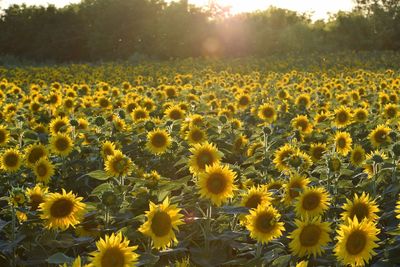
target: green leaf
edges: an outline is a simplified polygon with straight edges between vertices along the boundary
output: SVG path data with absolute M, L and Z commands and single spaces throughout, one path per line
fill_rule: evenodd
M 89 176 L 92 178 L 99 180 L 109 180 L 107 179 L 111 178 L 105 171 L 101 170 L 96 170 L 94 171 L 93 171 L 87 174 Z
M 74 258 L 69 257 L 62 253 L 58 252 L 50 256 L 46 261 L 50 264 L 59 264 L 68 263 L 72 263 L 73 259 Z
M 138 266 L 144 266 L 142 265 L 150 266 L 155 265 L 158 261 L 160 257 L 159 256 L 148 253 L 144 253 L 146 254 L 141 254 L 139 259 Z
M 291 259 L 291 255 L 285 255 L 283 256 L 282 256 L 278 258 L 273 261 L 272 266 L 278 266 L 276 267 L 284 266 L 288 266 Z
M 102 193 L 106 191 L 110 191 L 112 188 L 111 184 L 109 183 L 102 183 L 102 184 L 98 186 L 92 190 L 91 194 L 97 196 L 101 195 Z

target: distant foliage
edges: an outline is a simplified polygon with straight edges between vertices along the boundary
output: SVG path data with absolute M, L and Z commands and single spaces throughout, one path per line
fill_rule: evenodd
M 215 11 L 215 7 L 203 9 L 190 5 L 184 0 L 167 4 L 164 0 L 84 0 L 80 3 L 71 5 L 63 8 L 19 5 L 13 5 L 2 12 L 0 23 L 0 54 L 14 56 L 37 61 L 52 60 L 60 62 L 73 61 L 90 61 L 127 59 L 137 56 L 156 59 L 163 59 L 208 56 L 214 57 L 263 56 L 279 53 L 294 52 L 357 50 L 398 50 L 400 46 L 400 2 L 385 0 L 380 1 L 364 0 L 357 0 L 357 8 L 351 13 L 340 12 L 331 16 L 328 22 L 320 21 L 312 22 L 308 16 L 284 9 L 274 8 L 256 12 L 231 16 L 223 9 Z

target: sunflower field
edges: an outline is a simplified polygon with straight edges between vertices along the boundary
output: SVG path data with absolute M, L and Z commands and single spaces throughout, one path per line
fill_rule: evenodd
M 400 182 L 400 94 L 399 53 L 364 54 L 341 53 L 334 55 L 293 56 L 286 58 L 227 60 L 179 60 L 162 63 L 150 62 L 132 66 L 126 63 L 82 64 L 50 66 L 0 67 L 0 266 L 81 266 L 104 267 L 159 266 L 400 266 Z

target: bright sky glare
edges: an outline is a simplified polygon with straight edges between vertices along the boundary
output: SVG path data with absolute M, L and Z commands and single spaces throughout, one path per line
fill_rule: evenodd
M 218 0 L 219 4 L 226 6 L 226 5 L 231 6 L 232 13 L 248 12 L 258 10 L 262 10 L 266 9 L 271 5 L 301 12 L 313 12 L 312 18 L 315 20 L 328 18 L 328 13 L 335 13 L 340 10 L 345 11 L 350 11 L 354 6 L 353 0 Z M 12 4 L 20 4 L 25 3 L 29 5 L 42 5 L 53 4 L 59 7 L 61 7 L 70 3 L 77 3 L 81 0 L 2 0 L 0 5 L 4 8 Z M 190 3 L 201 6 L 207 4 L 209 0 L 189 0 Z

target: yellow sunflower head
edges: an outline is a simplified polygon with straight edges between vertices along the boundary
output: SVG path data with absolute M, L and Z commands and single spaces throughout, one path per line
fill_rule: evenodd
M 190 172 L 194 174 L 198 174 L 205 171 L 207 165 L 212 165 L 220 162 L 221 158 L 222 158 L 222 154 L 213 143 L 205 142 L 200 144 L 195 144 L 191 149 L 190 147 L 190 151 L 192 154 L 189 160 L 189 168 Z
M 7 129 L 4 125 L 0 125 L 0 146 L 5 146 L 9 140 L 10 135 L 8 130 Z
M 58 133 L 65 133 L 70 131 L 70 127 L 71 127 L 69 119 L 66 117 L 58 117 L 53 119 L 52 119 L 49 126 L 50 130 L 50 133 L 54 135 Z
M 291 174 L 289 182 L 285 184 L 284 189 L 285 187 L 285 195 L 284 200 L 286 204 L 289 204 L 300 195 L 300 192 L 305 189 L 310 182 L 310 180 L 305 176 L 295 173 Z
M 129 246 L 129 241 L 127 238 L 123 237 L 121 232 L 117 233 L 118 234 L 113 233 L 110 235 L 106 235 L 104 239 L 100 237 L 100 240 L 96 242 L 97 251 L 90 253 L 91 258 L 90 259 L 91 262 L 89 266 L 92 267 L 127 267 L 136 266 L 139 255 L 134 252 L 137 248 L 137 246 Z
M 398 114 L 398 106 L 397 104 L 389 103 L 384 106 L 384 116 L 388 119 L 393 119 L 397 118 Z
M 353 119 L 358 122 L 365 122 L 368 118 L 368 114 L 369 116 L 368 110 L 364 108 L 357 108 L 356 110 L 355 108 L 353 115 Z
M 145 235 L 151 237 L 153 244 L 154 248 L 159 249 L 164 249 L 171 246 L 173 243 L 177 243 L 177 241 L 174 230 L 179 231 L 178 226 L 184 224 L 182 219 L 183 215 L 179 213 L 180 209 L 175 205 L 171 205 L 168 196 L 161 204 L 157 205 L 151 202 L 150 201 L 149 209 L 146 213 L 147 220 L 138 230 Z
M 309 218 L 302 220 L 295 220 L 296 229 L 289 235 L 291 242 L 289 243 L 289 247 L 293 254 L 299 257 L 310 256 L 316 257 L 321 255 L 324 251 L 324 247 L 332 240 L 329 235 L 331 230 L 330 227 L 330 223 L 326 222 L 321 222 L 321 217 L 315 217 L 311 219 Z
M 379 212 L 379 209 L 375 201 L 376 200 L 371 199 L 369 195 L 364 192 L 359 196 L 355 193 L 353 201 L 347 199 L 347 203 L 344 204 L 342 208 L 345 210 L 341 215 L 343 221 L 347 222 L 349 219 L 353 219 L 355 216 L 361 222 L 364 218 L 371 221 L 375 221 L 380 217 L 375 213 Z
M 295 100 L 295 102 L 296 106 L 302 109 L 306 109 L 310 107 L 311 106 L 311 102 L 310 95 L 306 93 L 302 94 L 300 94 Z
M 165 153 L 168 148 L 170 147 L 171 143 L 171 138 L 169 134 L 166 130 L 162 129 L 155 129 L 147 134 L 147 139 L 146 146 L 147 150 L 154 154 L 158 155 L 161 154 Z
M 113 155 L 109 155 L 106 160 L 105 163 L 105 170 L 110 176 L 117 177 L 129 175 L 132 169 L 132 162 L 130 158 L 125 155 L 119 150 L 115 150 Z
M 326 151 L 327 150 L 326 145 L 327 144 L 321 143 L 313 143 L 310 145 L 309 154 L 313 162 L 316 162 L 320 160 Z
M 36 177 L 37 182 L 41 182 L 45 184 L 47 184 L 50 180 L 50 178 L 54 175 L 55 171 L 55 168 L 53 164 L 46 158 L 40 158 L 35 164 L 33 167 L 33 170 Z
M 165 112 L 166 117 L 172 120 L 178 120 L 183 119 L 185 115 L 185 111 L 183 110 L 178 106 L 170 106 Z
M 72 139 L 67 135 L 62 133 L 59 133 L 55 134 L 51 137 L 50 142 L 51 150 L 56 154 L 62 156 L 60 157 L 65 157 L 71 153 L 74 145 Z
M 241 93 L 236 96 L 237 102 L 237 104 L 238 108 L 243 109 L 247 108 L 251 102 L 251 99 L 249 94 L 245 93 Z
M 283 171 L 289 169 L 290 167 L 287 162 L 291 156 L 297 152 L 297 149 L 290 144 L 286 144 L 277 150 L 276 150 L 274 154 L 274 158 L 273 162 L 278 170 Z
M 336 149 L 337 152 L 342 155 L 345 156 L 349 153 L 351 149 L 352 141 L 351 135 L 347 132 L 337 132 L 334 137 Z
M 29 200 L 28 204 L 33 211 L 37 210 L 40 204 L 44 202 L 45 197 L 48 192 L 48 188 L 43 186 L 39 184 L 38 184 L 34 186 L 36 187 L 26 189 L 26 195 L 28 196 Z
M 226 166 L 223 166 L 219 164 L 215 164 L 213 165 L 207 165 L 205 171 L 199 174 L 198 182 L 198 186 L 200 190 L 200 194 L 202 198 L 210 199 L 213 204 L 219 206 L 229 198 L 232 198 L 236 189 L 234 182 L 235 177 L 236 179 L 236 173 L 231 170 Z
M 398 200 L 396 204 L 396 206 L 395 211 L 397 215 L 396 216 L 397 219 L 400 219 L 400 200 Z
M 11 149 L 8 149 L 1 155 L 0 160 L 1 168 L 5 171 L 11 173 L 18 171 L 20 169 L 22 162 L 22 156 L 19 150 L 10 148 Z
M 44 145 L 37 143 L 38 144 L 33 144 L 29 146 L 25 149 L 25 161 L 27 166 L 32 168 L 38 160 L 44 157 L 46 157 L 48 156 L 48 152 L 46 147 Z
M 292 121 L 291 123 L 293 128 L 300 131 L 303 134 L 309 134 L 312 132 L 313 128 L 313 126 L 309 121 L 307 117 L 308 116 L 301 115 L 297 115 Z
M 369 135 L 369 139 L 371 143 L 374 147 L 378 147 L 384 144 L 392 142 L 391 141 L 391 139 L 389 135 L 391 131 L 392 130 L 388 127 L 384 125 L 378 125 Z
M 144 108 L 140 107 L 136 107 L 131 113 L 132 120 L 135 122 L 138 122 L 146 120 L 150 118 L 149 112 Z
M 302 192 L 300 194 L 295 205 L 295 208 L 297 216 L 305 218 L 308 217 L 312 218 L 313 217 L 322 215 L 329 207 L 329 202 L 330 198 L 328 192 L 324 188 L 320 187 L 310 187 L 312 188 L 307 188 Z
M 360 145 L 355 145 L 352 150 L 350 156 L 350 161 L 352 165 L 357 166 L 357 167 L 362 165 L 366 158 L 366 153 L 362 146 Z
M 105 141 L 102 143 L 101 152 L 100 150 L 101 156 L 102 156 L 104 160 L 106 160 L 108 156 L 114 155 L 114 153 L 116 149 L 116 147 L 114 143 L 110 141 Z
M 334 111 L 335 117 L 335 125 L 339 128 L 345 127 L 351 123 L 351 113 L 349 108 L 342 106 L 341 107 L 337 109 Z
M 39 205 L 39 210 L 43 213 L 39 216 L 44 220 L 45 227 L 51 229 L 67 230 L 70 226 L 75 227 L 75 225 L 79 224 L 83 217 L 85 212 L 86 205 L 81 201 L 83 197 L 76 197 L 76 195 L 71 192 L 67 193 L 63 188 L 61 193 L 50 193 L 45 196 L 44 202 Z
M 369 262 L 372 256 L 376 254 L 373 249 L 378 247 L 377 241 L 379 241 L 377 236 L 380 231 L 373 222 L 366 220 L 359 222 L 356 216 L 354 219 L 349 221 L 345 224 L 341 224 L 337 232 L 338 234 L 337 239 L 338 241 L 334 249 L 337 259 L 344 265 L 359 266 L 363 266 Z
M 266 244 L 272 240 L 281 237 L 284 230 L 284 223 L 279 221 L 280 219 L 280 214 L 276 209 L 271 206 L 267 206 L 259 205 L 256 209 L 250 210 L 250 214 L 245 217 L 245 225 L 250 233 L 250 237 L 254 239 L 258 242 Z
M 258 207 L 260 205 L 268 205 L 271 203 L 272 199 L 271 194 L 268 190 L 266 186 L 252 186 L 252 187 L 248 189 L 245 193 L 242 194 L 241 205 L 250 209 L 254 209 Z
M 198 127 L 196 126 L 192 126 L 186 134 L 185 137 L 185 138 L 191 146 L 192 145 L 200 143 L 207 141 L 207 133 Z
M 265 103 L 258 108 L 258 117 L 262 120 L 268 123 L 271 123 L 275 121 L 277 117 L 277 113 L 273 104 L 267 103 Z

